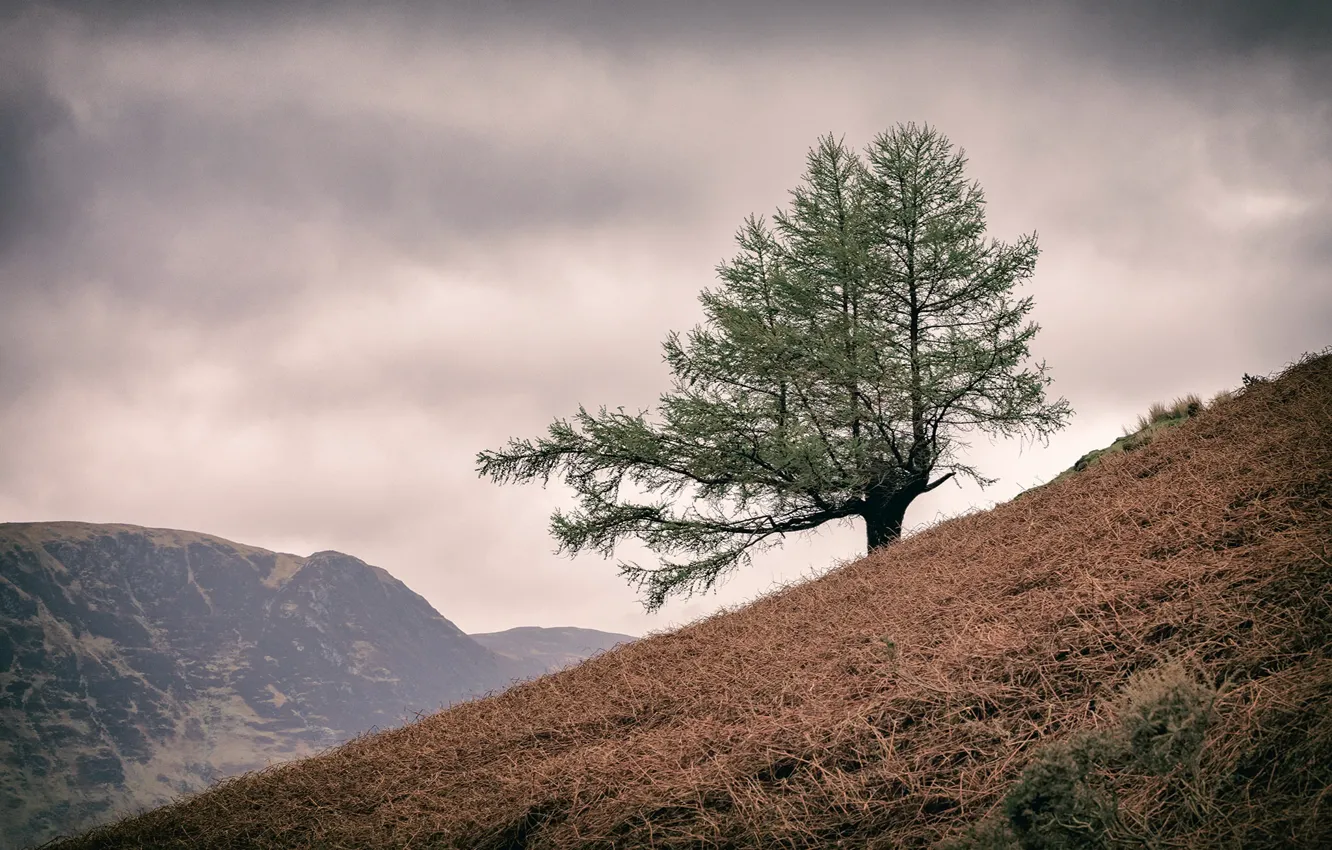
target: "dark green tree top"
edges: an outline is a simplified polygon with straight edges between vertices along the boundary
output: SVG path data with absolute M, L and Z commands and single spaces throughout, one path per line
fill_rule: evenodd
M 666 558 L 655 570 L 621 563 L 620 573 L 648 588 L 647 611 L 658 610 L 670 594 L 709 590 L 719 576 L 790 534 L 851 517 L 865 519 L 869 550 L 898 539 L 905 510 L 914 498 L 960 473 L 984 487 L 995 482 L 952 459 L 949 430 L 975 427 L 1008 434 L 1026 430 L 1048 437 L 1072 411 L 1065 400 L 1044 404 L 1045 368 L 1017 371 L 1039 326 L 1021 324 L 1032 298 L 1010 303 L 1009 291 L 1032 274 L 1038 250 L 1034 233 L 1009 246 L 984 240 L 984 199 L 979 185 L 963 181 L 964 157 L 930 127 L 901 126 L 874 139 L 863 160 L 829 135 L 810 151 L 804 182 L 771 227 L 750 215 L 736 235 L 741 253 L 716 268 L 723 285 L 701 293 L 706 322 L 683 338 L 672 331 L 663 346 L 674 384 L 660 399 L 657 421 L 619 409 L 590 414 L 582 405 L 573 421 L 556 420 L 541 440 L 511 440 L 505 450 L 478 454 L 478 472 L 500 483 L 548 478 L 559 471 L 580 498 L 578 510 L 553 514 L 551 530 L 564 553 L 589 549 L 610 557 L 617 542 L 633 536 Z M 626 482 L 649 497 L 622 493 Z M 936 468 L 949 471 L 930 482 Z

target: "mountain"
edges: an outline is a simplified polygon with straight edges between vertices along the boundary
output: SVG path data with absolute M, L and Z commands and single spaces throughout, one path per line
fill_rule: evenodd
M 483 636 L 503 649 L 500 655 L 466 634 L 388 572 L 345 554 L 326 550 L 304 558 L 246 546 L 205 534 L 122 525 L 53 522 L 0 524 L 0 849 L 9 850 L 202 789 L 218 779 L 335 746 L 363 732 L 401 725 L 416 713 L 434 711 L 585 658 L 571 642 L 598 647 L 633 637 L 581 630 L 520 629 Z
M 599 653 L 614 649 L 617 645 L 638 640 L 633 636 L 572 627 L 518 627 L 499 632 L 471 634 L 471 638 L 512 665 L 511 669 L 517 678 L 531 678 L 578 663 Z
M 942 522 L 817 577 L 673 631 L 653 634 L 565 670 L 267 771 L 234 779 L 196 796 L 63 842 L 59 849 L 420 847 L 507 850 L 565 847 L 798 848 L 1242 847 L 1251 850 L 1332 847 L 1332 604 L 1332 353 L 1324 352 L 1152 436 L 1007 503 Z

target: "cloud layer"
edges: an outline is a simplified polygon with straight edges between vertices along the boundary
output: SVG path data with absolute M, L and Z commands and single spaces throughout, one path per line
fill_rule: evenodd
M 1042 329 L 1032 346 L 1078 414 L 1047 448 L 968 435 L 964 460 L 1002 482 L 989 490 L 944 487 L 912 505 L 908 526 L 987 505 L 1059 472 L 1086 450 L 1106 444 L 1153 401 L 1216 391 L 1332 342 L 1332 115 L 1327 4 L 1126 4 L 987 5 L 914 3 L 870 11 L 847 4 L 684 5 L 511 2 L 507 4 L 390 4 L 367 13 L 349 5 L 181 4 L 168 16 L 146 4 L 36 3 L 0 22 L 0 462 L 0 521 L 78 519 L 188 528 L 303 554 L 334 547 L 390 569 L 469 632 L 523 625 L 574 625 L 635 633 L 687 621 L 858 554 L 862 531 L 849 526 L 789 544 L 711 595 L 646 616 L 610 561 L 554 558 L 546 521 L 566 491 L 497 486 L 475 478 L 474 455 L 587 406 L 649 407 L 667 386 L 660 340 L 701 320 L 697 300 L 745 216 L 784 205 L 818 136 L 831 131 L 859 148 L 900 121 L 930 122 L 964 150 L 988 201 L 989 235 L 1007 241 L 1036 230 L 1043 250 L 1029 293 Z

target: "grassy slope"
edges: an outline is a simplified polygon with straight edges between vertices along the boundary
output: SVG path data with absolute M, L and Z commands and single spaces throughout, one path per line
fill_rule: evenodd
M 589 847 L 926 847 L 995 811 L 1043 745 L 1114 723 L 1109 700 L 1133 673 L 1181 658 L 1202 683 L 1232 682 L 1217 700 L 1194 774 L 1118 776 L 1124 825 L 1187 847 L 1332 847 L 1332 726 L 1332 605 L 1332 357 L 1325 353 L 1159 434 L 1139 449 L 1106 455 L 1081 472 L 986 512 L 961 516 L 815 579 L 670 633 L 652 635 L 574 667 L 304 760 L 226 782 L 205 794 L 96 831 L 63 847 L 407 847 L 528 848 Z

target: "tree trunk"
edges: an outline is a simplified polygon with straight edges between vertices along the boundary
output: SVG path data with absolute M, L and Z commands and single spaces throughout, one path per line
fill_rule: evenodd
M 867 552 L 893 542 L 901 536 L 902 525 L 906 509 L 915 497 L 926 491 L 925 478 L 918 478 L 897 489 L 881 488 L 871 489 L 866 495 L 863 516 L 866 522 L 867 540 Z

